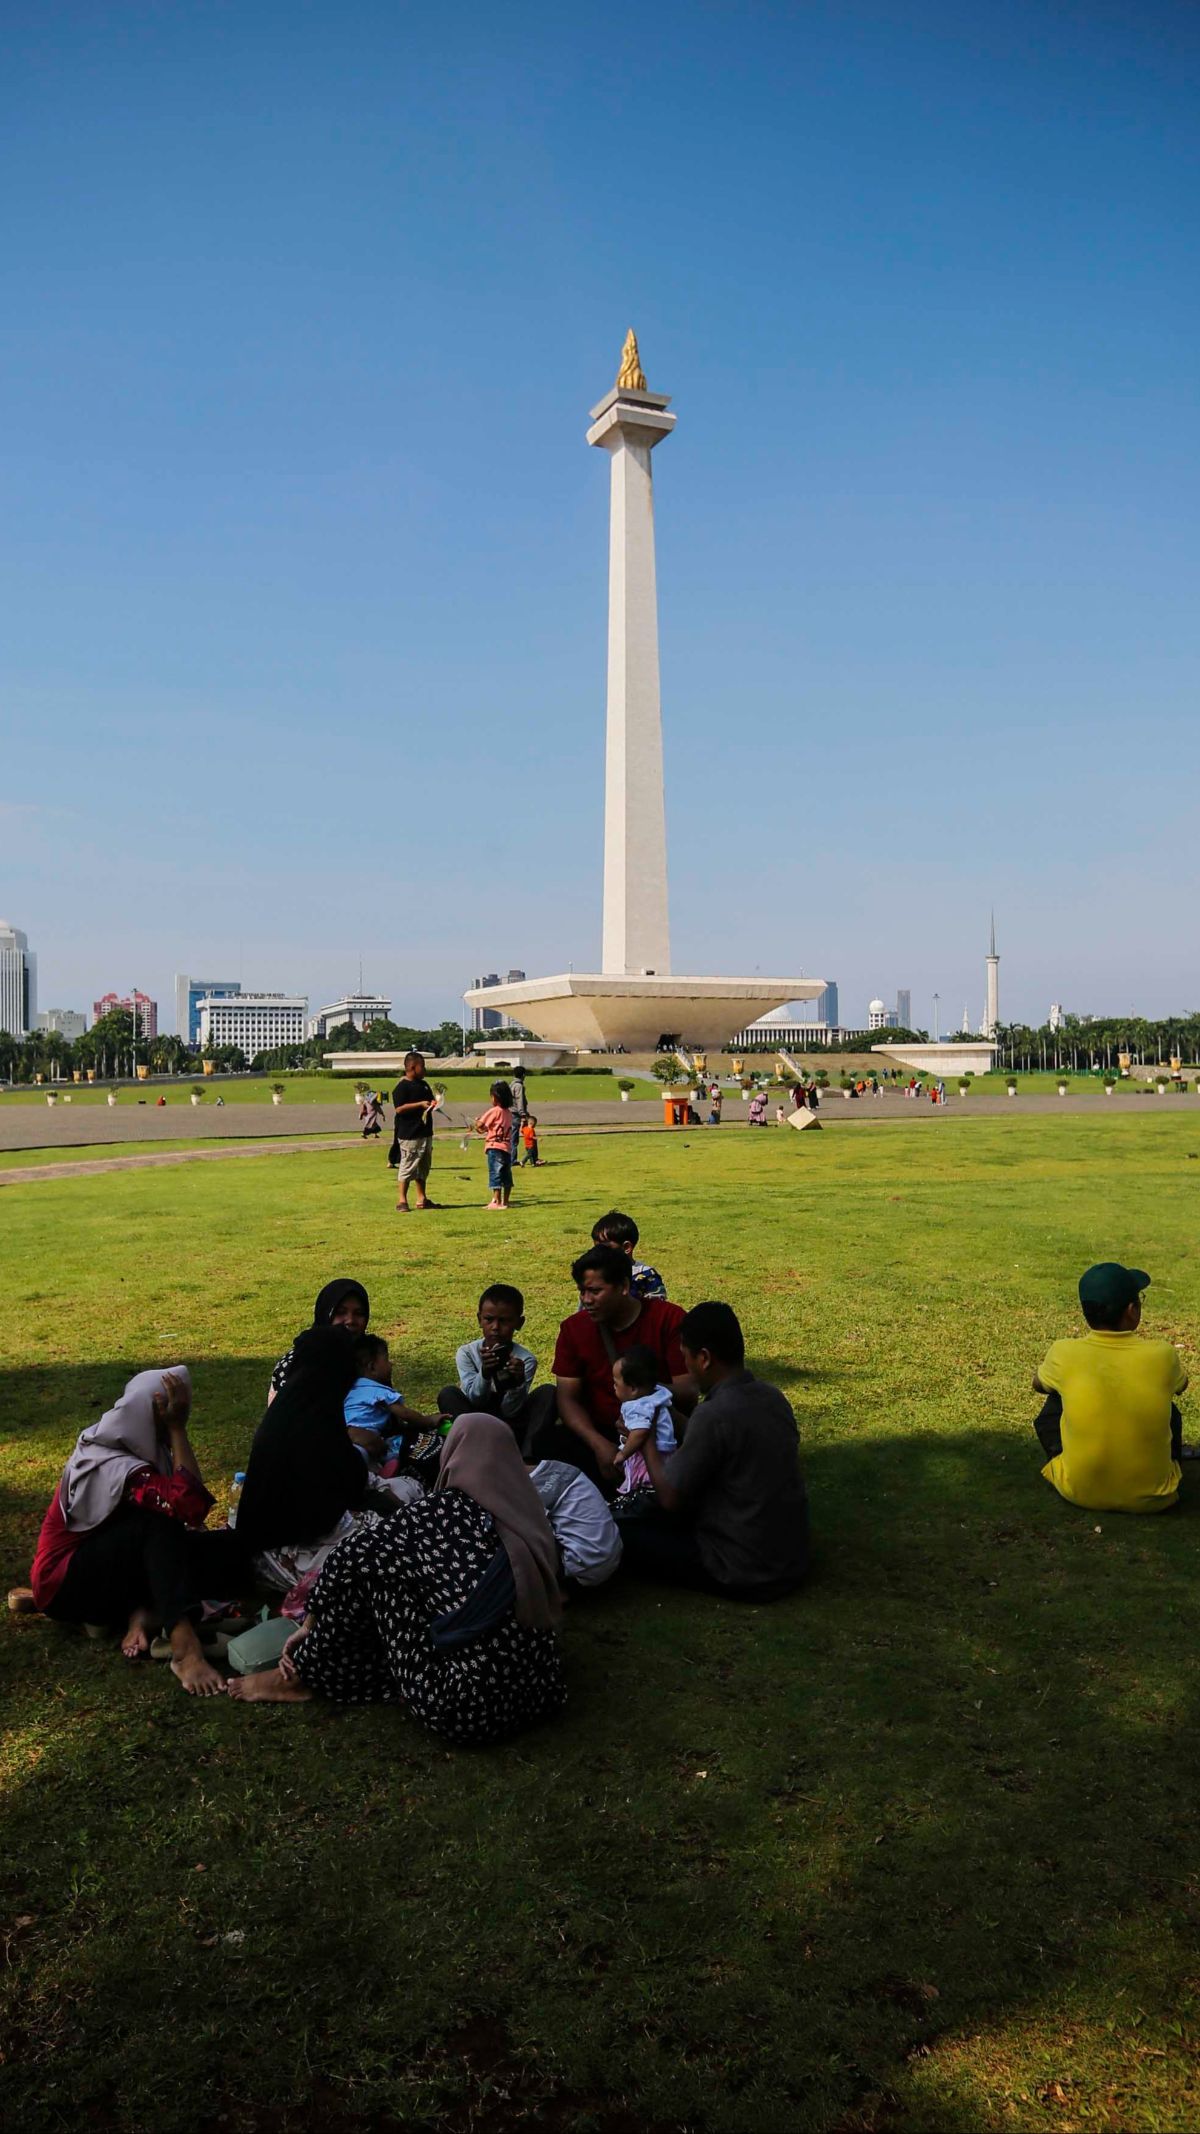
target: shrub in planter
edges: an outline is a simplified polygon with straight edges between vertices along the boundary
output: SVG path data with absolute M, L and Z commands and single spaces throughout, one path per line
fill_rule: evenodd
M 626 1077 L 618 1078 L 618 1086 L 621 1101 L 628 1101 L 632 1092 L 636 1085 L 632 1079 Z
M 1106 1075 L 1103 1081 L 1103 1085 L 1106 1096 L 1112 1096 L 1117 1085 L 1114 1077 Z
M 959 1095 L 963 1097 L 967 1096 L 970 1092 L 970 1082 L 966 1079 L 961 1079 L 958 1084 Z

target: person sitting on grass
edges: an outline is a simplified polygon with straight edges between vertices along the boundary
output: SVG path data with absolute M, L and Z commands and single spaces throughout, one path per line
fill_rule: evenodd
M 231 1531 L 202 1531 L 214 1500 L 206 1488 L 187 1433 L 192 1384 L 184 1366 L 142 1372 L 128 1382 L 114 1407 L 81 1433 L 45 1514 L 31 1573 L 32 1603 L 55 1621 L 122 1628 L 124 1657 L 135 1662 L 149 1651 L 151 1635 L 161 1626 L 171 1646 L 171 1668 L 188 1693 L 206 1696 L 224 1691 L 224 1679 L 205 1658 L 197 1631 L 204 1596 L 238 1593 L 247 1564 L 240 1536 Z
M 370 1318 L 369 1294 L 363 1285 L 355 1280 L 342 1278 L 327 1283 L 318 1294 L 314 1306 L 312 1323 L 314 1327 L 338 1325 L 355 1337 L 365 1332 Z M 272 1369 L 266 1404 L 271 1405 L 284 1385 L 294 1358 L 296 1345 L 294 1341 Z
M 630 1215 L 618 1210 L 611 1210 L 593 1225 L 591 1234 L 593 1243 L 614 1246 L 625 1254 L 631 1265 L 631 1291 L 634 1296 L 643 1300 L 666 1300 L 667 1293 L 663 1279 L 655 1268 L 635 1256 L 640 1234 L 637 1223 Z
M 667 1462 L 648 1433 L 642 1453 L 659 1502 L 647 1517 L 621 1522 L 627 1566 L 648 1576 L 744 1600 L 769 1602 L 795 1590 L 807 1574 L 810 1524 L 794 1414 L 783 1394 L 745 1369 L 743 1331 L 730 1305 L 709 1301 L 694 1307 L 681 1322 L 679 1338 L 688 1371 L 703 1395 L 678 1451 Z
M 513 1130 L 513 1094 L 508 1082 L 498 1081 L 491 1085 L 490 1094 L 493 1102 L 475 1121 L 472 1131 L 484 1138 L 491 1198 L 485 1205 L 490 1210 L 507 1209 L 510 1203 L 513 1182 L 512 1171 L 511 1145 Z
M 670 1388 L 660 1382 L 658 1360 L 651 1348 L 637 1344 L 619 1356 L 613 1366 L 614 1388 L 620 1401 L 621 1446 L 614 1463 L 621 1473 L 617 1510 L 632 1508 L 621 1500 L 652 1495 L 654 1486 L 642 1455 L 647 1437 L 652 1436 L 662 1462 L 670 1461 L 678 1446 L 672 1412 L 673 1396 Z
M 580 1256 L 570 1269 L 582 1306 L 561 1322 L 554 1357 L 555 1384 L 531 1395 L 525 1445 L 530 1457 L 566 1460 L 611 1494 L 621 1473 L 616 1463 L 619 1440 L 620 1402 L 613 1383 L 613 1365 L 619 1356 L 639 1344 L 650 1347 L 656 1359 L 658 1380 L 671 1387 L 677 1405 L 686 1411 L 694 1404 L 696 1392 L 679 1347 L 678 1330 L 685 1314 L 678 1305 L 659 1298 L 645 1300 L 633 1294 L 631 1256 L 611 1245 L 600 1244 Z
M 250 1555 L 296 1547 L 310 1549 L 324 1544 L 348 1512 L 358 1512 L 369 1500 L 371 1475 L 348 1431 L 344 1411 L 345 1397 L 358 1376 L 354 1339 L 344 1325 L 328 1324 L 310 1328 L 297 1337 L 284 1386 L 265 1413 L 252 1442 L 237 1514 L 237 1533 Z
M 520 1438 L 524 1428 L 529 1392 L 536 1370 L 536 1357 L 514 1338 L 524 1324 L 524 1300 L 520 1289 L 498 1282 L 483 1290 L 477 1310 L 479 1337 L 460 1346 L 456 1353 L 457 1386 L 443 1388 L 438 1397 L 441 1414 L 454 1418 L 467 1413 L 484 1413 L 502 1418 Z
M 433 1732 L 461 1745 L 483 1745 L 503 1739 L 562 1708 L 565 1690 L 556 1633 L 562 1607 L 558 1552 L 548 1520 L 508 1426 L 493 1416 L 459 1417 L 446 1440 L 433 1493 L 386 1521 L 369 1512 L 326 1559 L 301 1628 L 289 1638 L 277 1668 L 230 1681 L 229 1694 L 238 1702 L 300 1702 L 316 1694 L 344 1703 L 395 1703 Z
M 349 1435 L 371 1467 L 376 1467 L 386 1459 L 402 1456 L 420 1433 L 436 1431 L 441 1415 L 425 1415 L 408 1407 L 401 1392 L 393 1387 L 389 1346 L 383 1338 L 364 1333 L 355 1340 L 354 1355 L 359 1374 L 345 1396 L 344 1415 Z
M 1088 1269 L 1078 1283 L 1079 1300 L 1089 1331 L 1084 1337 L 1055 1340 L 1033 1378 L 1033 1391 L 1047 1395 L 1034 1427 L 1048 1460 L 1041 1473 L 1067 1502 L 1098 1511 L 1159 1512 L 1176 1504 L 1181 1475 L 1182 1425 L 1175 1398 L 1187 1388 L 1188 1378 L 1180 1356 L 1170 1341 L 1141 1338 L 1138 1332 L 1149 1274 L 1114 1263 L 1100 1263 Z

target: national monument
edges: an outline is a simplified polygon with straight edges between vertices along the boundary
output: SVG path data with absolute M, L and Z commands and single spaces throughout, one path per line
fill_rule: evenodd
M 649 1049 L 668 1036 L 687 1046 L 719 1048 L 750 1021 L 785 1002 L 814 998 L 824 989 L 822 978 L 678 976 L 671 973 L 651 453 L 676 427 L 668 396 L 648 391 L 633 330 L 626 337 L 616 384 L 592 411 L 586 442 L 609 453 L 611 490 L 602 968 L 598 973 L 575 972 L 467 992 L 467 1004 L 507 1012 L 548 1043 L 583 1048 Z

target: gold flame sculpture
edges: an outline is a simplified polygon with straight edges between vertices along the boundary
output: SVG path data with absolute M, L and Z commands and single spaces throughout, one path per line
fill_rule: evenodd
M 616 384 L 618 389 L 645 392 L 647 388 L 646 378 L 641 366 L 637 340 L 631 327 L 626 336 L 622 351 Z

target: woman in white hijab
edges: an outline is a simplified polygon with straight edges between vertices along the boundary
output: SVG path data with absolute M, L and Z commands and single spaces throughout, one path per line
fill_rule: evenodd
M 80 1434 L 45 1515 L 30 1576 L 34 1603 L 59 1621 L 125 1625 L 122 1652 L 133 1661 L 148 1651 L 149 1636 L 160 1624 L 172 1644 L 172 1669 L 189 1694 L 209 1695 L 225 1689 L 224 1679 L 204 1658 L 195 1626 L 203 1596 L 238 1590 L 244 1567 L 236 1533 L 200 1531 L 214 1500 L 204 1486 L 187 1434 L 192 1385 L 186 1367 L 142 1372 L 129 1381 L 115 1406 Z

